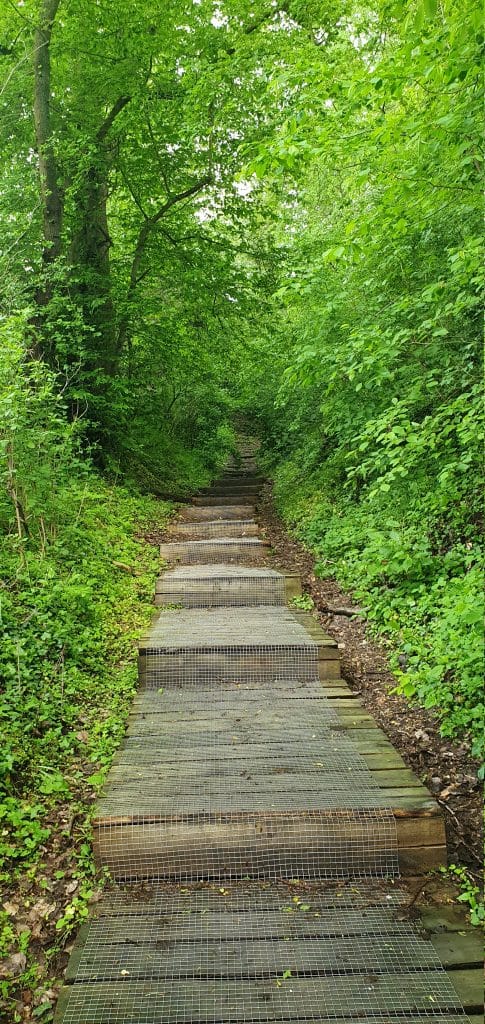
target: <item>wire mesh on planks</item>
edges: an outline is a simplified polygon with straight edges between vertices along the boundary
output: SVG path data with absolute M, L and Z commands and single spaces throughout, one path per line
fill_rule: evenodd
M 160 555 L 170 564 L 189 564 L 193 563 L 204 564 L 219 563 L 223 562 L 229 564 L 260 564 L 268 554 L 269 546 L 260 539 L 243 537 L 237 539 L 223 538 L 195 541 L 185 541 L 165 543 L 160 546 Z
M 178 1024 L 251 1024 L 298 1021 L 332 1021 L 336 1024 L 419 1024 L 432 1020 L 441 1024 L 465 1024 L 467 1018 L 460 1010 L 458 998 L 430 942 L 420 937 L 400 914 L 404 893 L 385 894 L 370 884 L 349 890 L 345 883 L 324 887 L 274 884 L 270 887 L 245 883 L 233 887 L 193 889 L 149 884 L 137 892 L 119 889 L 103 897 L 78 953 L 75 977 L 65 994 L 61 1024 Z
M 180 521 L 194 522 L 205 521 L 240 519 L 250 519 L 254 516 L 255 510 L 254 506 L 250 504 L 238 505 L 225 505 L 221 503 L 220 505 L 200 506 L 185 506 L 180 513 Z
M 241 567 L 215 564 L 201 568 L 197 566 L 189 566 L 167 571 L 158 579 L 156 601 L 160 604 L 179 604 L 187 608 L 274 606 L 283 606 L 286 601 L 286 590 L 285 577 L 274 570 L 255 567 Z
M 242 682 L 283 677 L 312 680 L 318 678 L 318 646 L 286 607 L 272 607 L 238 608 L 186 609 L 162 612 L 139 649 L 140 683 L 146 688 L 155 689 L 162 685 L 183 685 L 198 687 L 207 681 L 237 680 Z
M 225 880 L 247 876 L 274 880 L 281 878 L 389 877 L 398 874 L 396 827 L 387 796 L 348 737 L 340 731 L 338 718 L 316 682 L 299 684 L 291 680 L 270 683 L 203 685 L 198 689 L 164 688 L 161 693 L 146 692 L 138 696 L 126 741 L 115 759 L 106 796 L 98 803 L 95 823 L 98 860 L 118 879 L 166 878 L 189 882 L 211 878 Z
M 253 519 L 241 519 L 215 520 L 208 520 L 196 523 L 179 521 L 170 524 L 167 532 L 175 538 L 194 540 L 209 539 L 213 537 L 232 538 L 258 535 L 258 525 Z

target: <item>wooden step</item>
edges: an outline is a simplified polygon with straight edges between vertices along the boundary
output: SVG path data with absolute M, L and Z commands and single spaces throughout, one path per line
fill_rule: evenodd
M 216 536 L 232 538 L 245 537 L 257 537 L 260 529 L 254 520 L 225 520 L 220 519 L 216 520 L 207 520 L 199 523 L 175 522 L 170 523 L 167 532 L 170 537 L 177 538 L 184 538 L 197 540 L 202 539 L 209 539 Z
M 230 494 L 231 495 L 237 494 L 246 495 L 258 495 L 261 489 L 261 485 L 257 483 L 230 483 L 224 484 L 219 483 L 203 489 L 198 492 L 197 496 L 209 496 Z
M 299 678 L 313 677 L 313 669 L 302 667 L 299 649 L 290 645 L 277 662 L 278 651 L 258 652 L 256 647 L 252 650 L 243 648 L 224 651 L 211 646 L 190 655 L 168 653 L 160 644 L 157 648 L 148 641 L 143 641 L 139 648 L 138 665 L 139 686 L 149 689 L 156 689 L 171 676 L 176 678 L 179 685 L 193 683 L 195 678 L 216 680 L 237 680 L 246 681 L 248 677 L 256 677 L 260 680 L 272 679 L 277 671 L 291 673 Z M 337 679 L 340 672 L 340 661 L 337 649 L 323 646 L 318 651 L 318 676 L 320 680 Z M 349 718 L 347 727 L 364 728 L 373 722 L 370 716 L 352 714 Z
M 240 519 L 250 519 L 254 517 L 255 510 L 254 505 L 222 505 L 206 506 L 200 507 L 192 505 L 193 506 L 186 506 L 181 510 L 180 517 L 181 520 L 193 522 L 206 521 Z
M 198 507 L 204 507 L 213 505 L 218 506 L 222 504 L 227 505 L 231 505 L 242 506 L 248 503 L 248 498 L 253 502 L 256 496 L 254 493 L 237 491 L 233 493 L 227 493 L 216 495 L 211 495 L 197 496 L 192 499 L 192 504 Z
M 151 879 L 193 880 L 212 879 L 222 881 L 246 876 L 266 878 L 273 867 L 280 875 L 287 871 L 290 877 L 335 878 L 337 873 L 352 878 L 376 873 L 376 857 L 385 856 L 386 846 L 380 847 L 375 835 L 372 844 L 364 836 L 373 830 L 371 817 L 365 831 L 359 829 L 349 813 L 302 811 L 293 815 L 272 813 L 230 812 L 208 815 L 201 810 L 185 820 L 182 815 L 128 815 L 120 809 L 120 813 L 95 817 L 93 824 L 93 846 L 96 864 L 107 868 L 114 879 L 120 881 Z M 445 834 L 441 817 L 417 799 L 395 798 L 394 812 L 397 836 L 399 866 L 402 876 L 414 875 L 436 869 L 444 863 Z M 325 846 L 324 837 L 328 833 L 330 846 Z
M 217 538 L 198 541 L 170 542 L 160 544 L 160 557 L 170 565 L 223 563 L 234 564 L 257 564 L 263 562 L 271 550 L 269 543 L 258 538 Z
M 164 573 L 156 580 L 155 605 L 159 606 L 169 603 L 180 603 L 182 607 L 225 607 L 244 606 L 255 604 L 259 606 L 276 605 L 282 602 L 283 598 L 279 596 L 279 589 L 271 586 L 273 578 L 284 580 L 284 600 L 288 603 L 301 594 L 301 578 L 295 574 L 280 574 L 273 571 L 255 568 L 231 567 L 238 575 L 229 575 L 228 566 L 210 565 L 211 573 L 204 573 L 204 567 L 185 567 Z M 192 571 L 184 578 L 182 574 L 188 568 Z M 267 577 L 269 585 L 265 586 L 263 580 Z M 261 573 L 265 574 L 261 580 Z
M 226 473 L 218 480 L 213 482 L 213 486 L 220 486 L 233 485 L 237 486 L 241 485 L 249 484 L 262 486 L 265 482 L 265 478 L 260 474 L 242 474 L 235 470 L 233 473 Z
M 284 973 L 290 968 L 289 984 L 303 976 L 308 992 L 313 992 L 313 978 L 328 978 L 332 985 L 320 1007 L 336 999 L 332 1024 L 355 1024 L 356 1018 L 345 980 L 361 981 L 354 997 L 368 1020 L 375 1008 L 370 1000 L 379 992 L 380 972 L 391 969 L 392 985 L 388 980 L 389 1006 L 400 1011 L 398 1018 L 392 1011 L 388 1017 L 411 1024 L 423 1024 L 423 1016 L 406 1009 L 400 994 L 421 982 L 424 1018 L 429 1020 L 430 994 L 438 1022 L 461 1020 L 443 1012 L 435 985 L 443 992 L 443 979 L 429 971 L 436 954 L 445 965 L 447 983 L 460 1000 L 472 1024 L 482 1021 L 483 981 L 481 941 L 462 914 L 458 926 L 447 918 L 456 916 L 454 910 L 425 908 L 416 924 L 429 938 L 416 940 L 412 927 L 393 902 L 387 907 L 369 892 L 366 909 L 361 912 L 362 895 L 354 894 L 355 906 L 349 910 L 345 887 L 340 892 L 346 908 L 332 907 L 330 895 L 307 894 L 295 904 L 291 894 L 271 885 L 262 892 L 242 884 L 205 891 L 166 892 L 163 886 L 149 885 L 142 891 L 128 888 L 105 893 L 93 909 L 91 922 L 82 926 L 70 962 L 55 1016 L 56 1024 L 86 1020 L 83 1006 L 109 1007 L 104 1015 L 88 1016 L 98 1024 L 139 1024 L 140 1020 L 172 1021 L 170 1014 L 177 1008 L 176 1022 L 181 1022 L 178 992 L 198 981 L 200 1001 L 212 977 L 212 1003 L 205 1020 L 228 1019 L 228 992 L 242 976 L 245 982 L 230 1018 L 235 1024 L 255 1017 L 254 1009 L 262 993 L 267 1013 L 255 1019 L 269 1020 L 269 1006 L 274 1021 L 274 997 L 285 986 Z M 380 997 L 378 1018 L 387 1021 L 386 1004 Z M 302 1020 L 302 1002 L 295 1002 L 294 1021 Z M 284 1011 L 280 1019 L 288 1020 L 290 993 L 286 992 Z M 215 1013 L 218 991 L 221 998 L 221 1012 Z M 158 1015 L 153 1012 L 155 999 L 160 998 Z M 195 1008 L 190 1020 L 201 1019 Z M 377 972 L 369 975 L 369 962 Z M 310 1019 L 316 1020 L 314 1005 Z M 299 986 L 296 998 L 304 992 Z

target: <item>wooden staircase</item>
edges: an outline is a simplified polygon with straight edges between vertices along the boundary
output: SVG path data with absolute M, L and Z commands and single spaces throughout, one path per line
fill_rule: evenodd
M 414 878 L 446 862 L 446 841 L 441 810 L 340 676 L 339 648 L 310 615 L 291 604 L 301 592 L 300 578 L 275 568 L 270 546 L 260 537 L 254 514 L 262 479 L 257 473 L 253 447 L 249 442 L 221 480 L 182 511 L 161 548 L 163 570 L 156 584 L 157 615 L 139 647 L 139 684 L 124 742 L 116 756 L 93 820 L 95 858 L 116 883 L 98 905 L 89 925 L 81 931 L 55 1017 L 58 1024 L 290 1024 L 331 1021 L 335 1024 L 420 1024 L 431 1019 L 447 1024 L 478 1020 L 477 945 L 467 929 L 461 945 L 445 911 L 427 919 L 428 942 L 416 933 L 403 914 L 398 876 Z

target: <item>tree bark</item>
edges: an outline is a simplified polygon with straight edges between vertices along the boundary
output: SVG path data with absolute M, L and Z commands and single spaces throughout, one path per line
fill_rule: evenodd
M 112 162 L 109 141 L 109 132 L 117 116 L 130 101 L 130 96 L 120 96 L 107 115 L 95 135 L 96 148 L 81 189 L 76 198 L 77 228 L 74 233 L 71 249 L 71 262 L 82 270 L 78 291 L 85 308 L 84 318 L 94 330 L 92 368 L 101 368 L 110 377 L 115 374 L 117 365 L 117 335 L 115 323 L 115 312 L 111 295 L 110 238 L 107 208 L 109 175 Z
M 34 73 L 34 97 L 33 110 L 43 214 L 43 234 L 44 238 L 43 263 L 46 268 L 57 259 L 61 251 L 62 217 L 62 200 L 58 180 L 57 165 L 51 125 L 50 108 L 51 79 L 50 58 L 50 46 L 52 31 L 60 0 L 43 0 L 39 15 L 39 19 L 34 35 L 33 63 Z M 48 286 L 44 284 L 39 295 L 39 304 L 45 305 L 49 298 Z

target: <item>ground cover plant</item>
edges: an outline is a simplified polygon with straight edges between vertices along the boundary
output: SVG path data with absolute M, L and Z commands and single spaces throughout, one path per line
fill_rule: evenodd
M 1 676 L 0 717 L 0 876 L 3 898 L 0 913 L 0 999 L 9 1020 L 24 1019 L 26 991 L 33 1016 L 49 1020 L 54 1000 L 52 981 L 69 934 L 83 917 L 102 880 L 94 875 L 88 814 L 123 733 L 136 682 L 136 643 L 153 614 L 154 582 L 159 563 L 157 548 L 143 536 L 162 529 L 175 505 L 97 472 L 84 442 L 84 424 L 68 419 L 56 376 L 42 361 L 25 356 L 25 319 L 11 319 L 3 324 L 0 364 L 0 441 L 2 456 L 0 507 L 1 544 L 0 553 Z M 200 486 L 216 463 L 214 441 L 201 452 L 174 449 L 179 487 Z M 169 471 L 168 482 L 158 478 L 160 487 L 173 487 Z M 221 440 L 218 458 L 225 458 Z
M 1 635 L 0 872 L 6 895 L 0 912 L 5 960 L 0 989 L 12 1020 L 49 1019 L 58 953 L 85 909 L 94 884 L 88 825 L 90 802 L 121 735 L 135 681 L 133 646 L 149 618 L 157 558 L 142 535 L 157 535 L 176 502 L 210 480 L 234 446 L 235 416 L 242 413 L 262 437 L 262 463 L 274 480 L 275 501 L 288 526 L 313 552 L 318 573 L 337 579 L 358 602 L 375 634 L 386 642 L 400 693 L 437 711 L 443 733 L 482 751 L 481 646 L 481 310 L 483 245 L 479 189 L 482 171 L 481 92 L 482 12 L 474 0 L 370 0 L 364 4 L 348 0 L 170 0 L 161 11 L 156 0 L 7 0 L 0 12 L 0 625 Z

